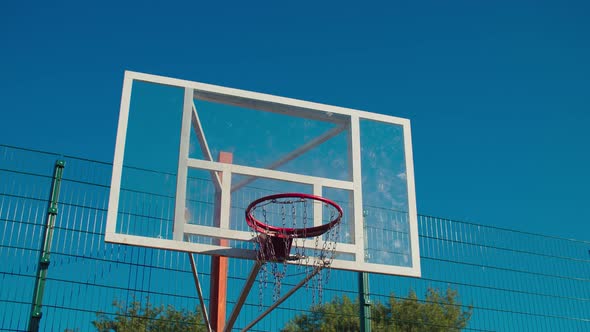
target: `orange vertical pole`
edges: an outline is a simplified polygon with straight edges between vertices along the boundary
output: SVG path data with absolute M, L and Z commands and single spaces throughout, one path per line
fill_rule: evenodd
M 209 310 L 210 314 L 210 320 L 213 331 L 219 332 L 223 331 L 226 318 L 227 280 L 228 258 L 221 256 L 212 256 L 211 267 L 210 298 L 210 306 Z M 216 226 L 219 227 L 220 223 L 221 205 L 221 192 L 218 188 L 216 192 L 216 200 L 214 221 Z M 217 160 L 222 163 L 227 163 L 231 164 L 233 161 L 233 157 L 232 153 L 221 151 Z M 228 246 L 228 240 L 224 239 L 217 240 L 217 244 L 221 246 Z

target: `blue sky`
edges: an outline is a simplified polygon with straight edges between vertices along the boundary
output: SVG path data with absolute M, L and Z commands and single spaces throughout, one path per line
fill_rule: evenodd
M 585 1 L 401 1 L 356 3 L 276 2 L 212 3 L 204 2 L 100 2 L 100 6 L 62 1 L 56 3 L 10 2 L 0 3 L 0 143 L 102 160 L 112 162 L 123 74 L 126 69 L 286 96 L 409 118 L 412 122 L 418 207 L 420 213 L 590 241 L 590 149 L 590 93 L 590 5 Z

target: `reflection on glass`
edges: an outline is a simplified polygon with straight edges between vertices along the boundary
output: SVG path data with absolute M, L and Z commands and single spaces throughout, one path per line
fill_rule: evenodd
M 364 229 L 365 233 L 365 260 L 370 263 L 406 266 L 412 266 L 409 236 L 408 199 L 408 191 L 406 175 L 406 166 L 402 126 L 362 119 L 360 123 L 362 176 Z

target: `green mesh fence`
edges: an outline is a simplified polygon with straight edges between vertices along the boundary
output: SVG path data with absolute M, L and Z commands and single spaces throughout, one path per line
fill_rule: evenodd
M 185 253 L 120 245 L 106 244 L 103 239 L 107 211 L 111 166 L 107 163 L 0 145 L 0 319 L 0 331 L 27 331 L 29 321 L 55 162 L 59 159 L 66 160 L 51 251 L 51 258 L 44 291 L 40 331 L 92 331 L 99 313 L 114 318 L 117 313 L 114 301 L 127 305 L 135 301 L 144 304 L 171 306 L 178 310 L 194 311 L 199 305 L 189 262 Z M 590 331 L 590 243 L 428 216 L 419 215 L 419 224 L 422 270 L 422 278 L 412 278 L 369 274 L 369 298 L 374 308 L 393 299 L 404 300 L 412 289 L 417 295 L 416 301 L 423 303 L 428 288 L 457 290 L 463 310 L 471 310 L 471 317 L 465 330 L 472 331 Z M 304 287 L 253 327 L 252 331 L 279 331 L 292 319 L 298 315 L 311 313 L 312 304 L 318 301 L 313 291 Z M 323 289 L 323 302 L 346 296 L 354 301 L 358 296 L 358 273 L 332 270 Z M 252 266 L 252 261 L 230 259 L 227 312 L 231 311 Z M 267 303 L 260 304 L 260 293 L 270 291 L 257 285 L 247 299 L 234 328 L 240 330 L 260 314 Z M 196 254 L 197 267 L 208 303 L 210 257 Z M 296 284 L 302 276 L 296 270 L 283 281 L 286 288 Z M 428 330 L 452 331 L 451 327 L 431 326 Z M 359 312 L 339 315 L 349 315 L 348 319 L 359 320 Z

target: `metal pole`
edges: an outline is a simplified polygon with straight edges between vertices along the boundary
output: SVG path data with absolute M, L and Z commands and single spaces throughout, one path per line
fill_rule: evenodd
M 323 269 L 323 266 L 318 266 L 301 281 L 282 297 L 273 304 L 268 308 L 253 321 L 240 331 L 244 332 L 247 331 L 277 307 L 290 297 L 293 293 L 306 284 L 306 283 Z
M 188 254 L 192 272 L 196 288 L 198 295 L 202 313 L 205 324 L 208 332 L 212 332 L 211 325 L 208 316 L 207 308 L 206 308 L 199 279 L 197 270 L 196 265 L 193 254 L 189 252 Z
M 243 305 L 244 304 L 249 293 L 263 264 L 266 264 L 261 261 L 256 261 L 252 269 L 241 293 L 233 309 L 227 324 L 225 324 L 224 331 L 227 332 L 231 331 L 235 322 L 237 319 Z
M 360 320 L 360 332 L 371 332 L 371 305 L 369 295 L 369 276 L 367 272 L 359 272 L 358 275 L 359 302 Z
M 210 298 L 209 307 L 209 316 L 212 329 L 217 332 L 223 331 L 226 319 L 227 291 L 228 267 L 228 257 L 220 256 L 211 256 Z M 214 222 L 216 227 L 221 227 L 222 205 L 222 183 L 221 178 L 219 182 L 220 187 L 216 188 L 214 209 Z M 218 161 L 221 163 L 231 164 L 233 161 L 233 154 L 229 152 L 219 151 Z M 229 240 L 219 238 L 212 243 L 220 246 L 229 246 Z M 222 173 L 216 172 L 218 174 L 223 178 Z
M 47 272 L 50 262 L 50 253 L 55 222 L 58 211 L 58 201 L 63 172 L 65 165 L 65 160 L 57 160 L 55 165 L 48 210 L 47 217 L 44 229 L 44 237 L 41 245 L 38 268 L 37 269 L 37 276 L 35 280 L 35 284 L 29 322 L 28 331 L 33 332 L 38 332 L 42 313 L 42 302 L 44 291 Z

